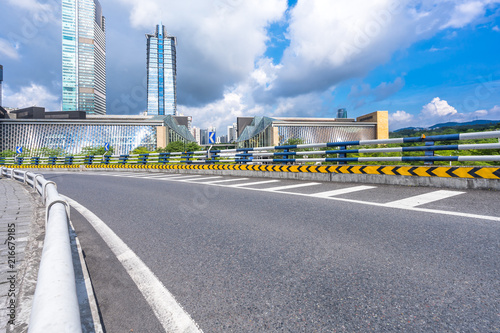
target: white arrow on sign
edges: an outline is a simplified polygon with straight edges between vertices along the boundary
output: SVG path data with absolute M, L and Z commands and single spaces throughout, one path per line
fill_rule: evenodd
M 215 143 L 215 138 L 216 132 L 209 132 L 209 143 L 211 144 Z
M 22 147 L 18 146 L 17 148 L 16 146 L 16 153 L 18 154 L 22 154 Z
M 105 143 L 104 145 L 105 151 L 109 151 L 109 143 Z

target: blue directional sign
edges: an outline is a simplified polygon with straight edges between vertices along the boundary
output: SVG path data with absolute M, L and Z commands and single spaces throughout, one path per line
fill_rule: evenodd
M 108 142 L 104 144 L 104 147 L 105 151 L 109 151 L 110 145 Z
M 16 153 L 18 154 L 22 154 L 22 146 L 17 146 L 16 149 Z
M 209 132 L 208 134 L 208 138 L 209 144 L 214 144 L 216 140 L 216 132 Z

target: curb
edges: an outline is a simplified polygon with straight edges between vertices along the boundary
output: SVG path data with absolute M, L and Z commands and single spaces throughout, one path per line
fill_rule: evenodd
M 85 260 L 85 256 L 77 235 L 70 219 L 69 223 L 73 262 L 75 272 L 77 292 L 80 308 L 80 313 L 82 325 L 82 333 L 103 333 L 104 331 L 101 324 L 100 313 L 92 284 L 90 275 Z

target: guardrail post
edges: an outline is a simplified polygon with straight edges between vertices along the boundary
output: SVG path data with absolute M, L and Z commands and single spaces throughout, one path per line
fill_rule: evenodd
M 111 155 L 105 155 L 104 154 L 103 159 L 104 164 L 109 164 L 110 162 Z
M 40 158 L 38 157 L 31 157 L 31 165 L 39 165 L 39 162 Z
M 283 150 L 284 153 L 290 152 L 291 151 L 287 148 L 286 148 L 284 149 Z M 282 155 L 284 159 L 288 159 L 289 157 L 289 155 Z M 282 164 L 286 164 L 289 162 L 282 162 Z
M 92 164 L 93 162 L 94 156 L 92 155 L 88 155 L 90 156 L 85 156 L 84 163 L 85 164 Z
M 340 153 L 339 156 L 339 158 L 347 158 L 347 154 L 345 153 Z M 347 146 L 339 146 L 339 149 L 342 150 L 346 150 L 347 148 Z M 338 163 L 343 165 L 348 163 L 344 161 L 340 161 L 342 162 L 340 162 Z
M 140 156 L 138 160 L 140 164 L 145 164 L 143 165 L 147 164 L 148 159 L 149 155 L 150 154 L 142 154 L 138 155 Z
M 15 164 L 20 165 L 22 165 L 24 160 L 24 157 L 17 157 L 16 162 Z
M 48 160 L 48 164 L 50 165 L 54 165 L 56 164 L 57 156 L 49 156 Z
M 190 156 L 194 153 L 190 152 L 187 152 L 186 150 L 185 154 L 186 164 L 190 164 L 192 161 L 189 159 L 193 156 Z
M 424 156 L 428 157 L 429 156 L 435 156 L 435 151 L 433 150 L 427 150 L 424 152 Z M 433 141 L 426 141 L 425 144 L 425 146 L 434 146 L 435 142 Z M 435 163 L 432 161 L 428 161 L 424 162 L 424 165 L 432 165 Z
M 124 164 L 126 164 L 128 160 L 129 156 L 130 155 L 121 155 L 120 154 L 119 163 Z
M 165 164 L 169 162 L 168 157 L 169 153 L 160 153 L 159 156 L 159 162 Z
M 73 161 L 74 157 L 72 156 L 67 156 L 65 157 L 65 161 L 64 163 L 68 165 L 72 165 L 73 163 Z

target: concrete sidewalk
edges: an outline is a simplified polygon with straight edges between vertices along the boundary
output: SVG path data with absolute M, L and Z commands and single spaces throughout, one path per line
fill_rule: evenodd
M 0 181 L 0 331 L 15 332 L 23 332 L 27 330 L 31 306 L 35 288 L 44 234 L 44 209 L 39 195 L 31 192 L 30 188 L 19 182 L 3 177 Z

